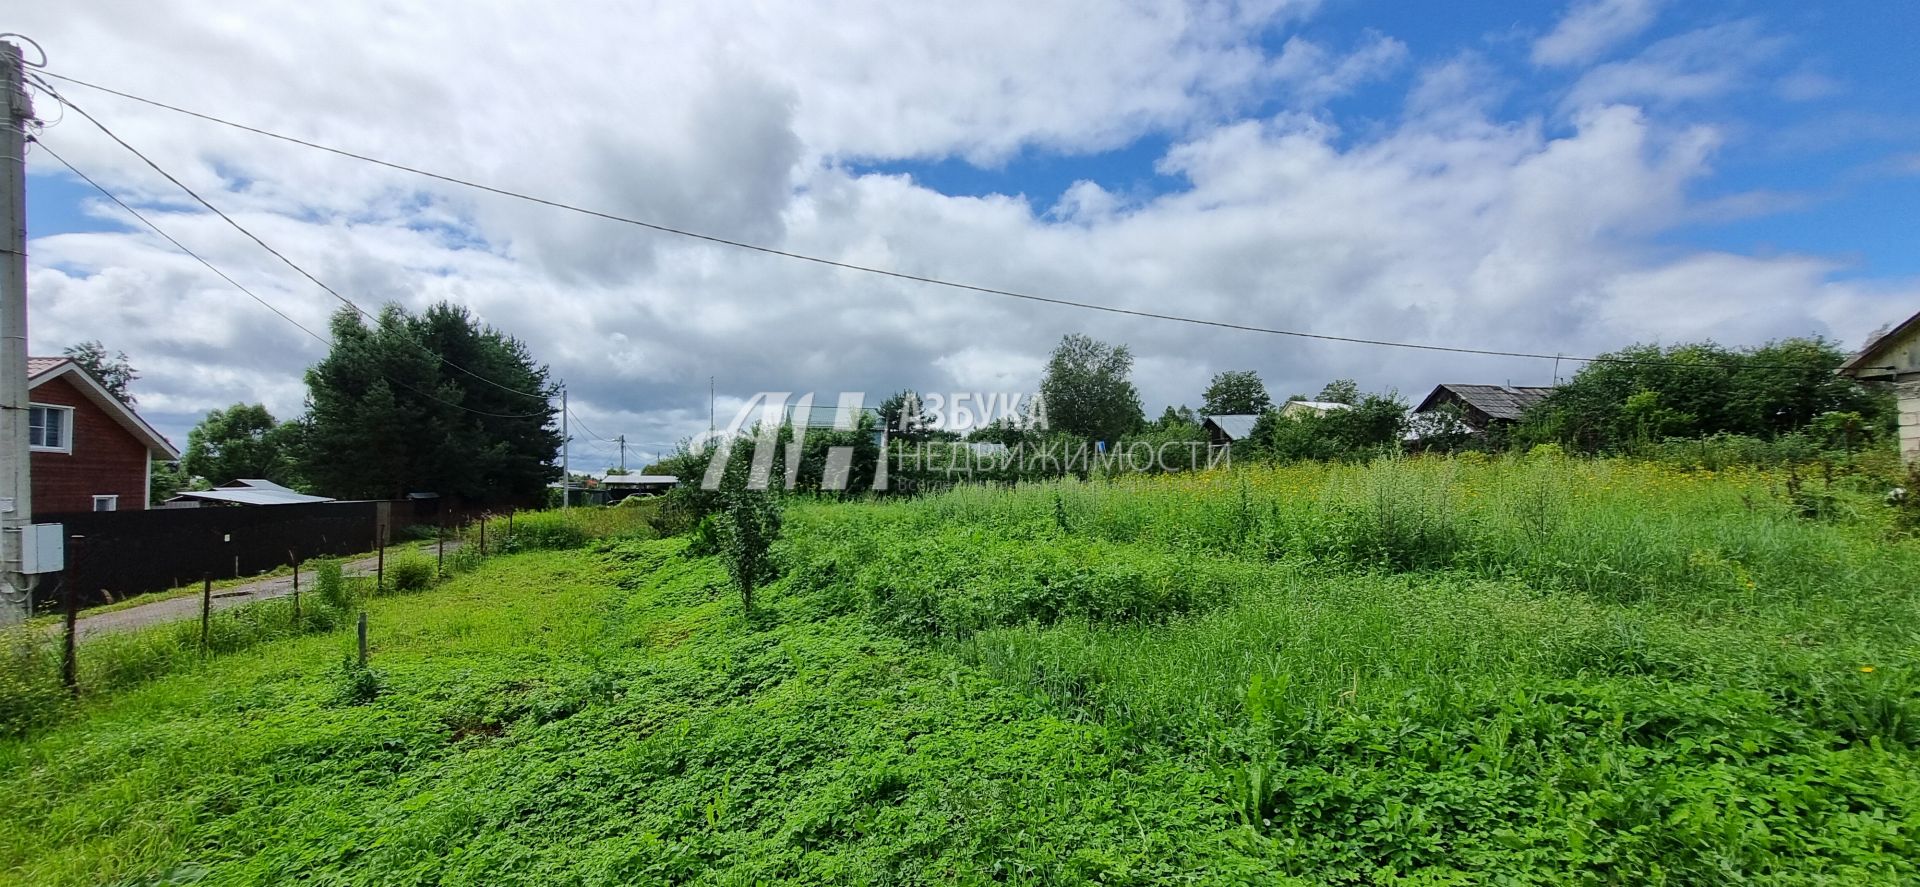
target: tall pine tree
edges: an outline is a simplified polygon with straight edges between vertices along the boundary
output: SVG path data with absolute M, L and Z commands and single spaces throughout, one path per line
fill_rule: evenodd
M 559 472 L 553 461 L 561 442 L 552 401 L 559 391 L 520 341 L 479 323 L 463 308 L 443 302 L 416 316 L 390 304 L 369 327 L 352 309 L 344 309 L 331 320 L 332 350 L 306 374 L 309 396 L 300 457 L 304 475 L 318 492 L 341 498 L 387 498 L 425 490 L 484 502 L 540 496 Z

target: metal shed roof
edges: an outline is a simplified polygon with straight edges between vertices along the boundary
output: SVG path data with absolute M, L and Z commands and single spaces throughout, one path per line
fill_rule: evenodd
M 1230 440 L 1241 440 L 1251 435 L 1253 428 L 1259 417 L 1253 414 L 1242 414 L 1240 415 L 1217 415 L 1204 417 L 1204 421 L 1214 424 Z
M 174 496 L 169 502 L 183 500 L 218 502 L 247 505 L 274 505 L 318 503 L 336 501 L 327 497 L 305 495 L 283 488 L 278 489 L 228 488 L 199 491 L 187 491 Z

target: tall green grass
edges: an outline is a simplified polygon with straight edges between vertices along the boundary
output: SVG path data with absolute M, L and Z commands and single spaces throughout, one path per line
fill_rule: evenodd
M 1420 869 L 1438 881 L 1552 878 L 1573 871 L 1595 880 L 1690 883 L 1740 877 L 1890 881 L 1920 876 L 1910 823 L 1920 821 L 1920 654 L 1920 546 L 1897 535 L 1886 512 L 1809 521 L 1778 472 L 1685 470 L 1628 461 L 1585 461 L 1549 456 L 1410 460 L 954 491 L 914 501 L 795 509 L 784 554 L 790 591 L 834 612 L 856 611 L 884 630 L 950 649 L 962 659 L 1147 753 L 1177 755 L 1205 768 L 1239 821 L 1304 877 L 1337 881 L 1388 880 Z M 1054 590 L 1092 586 L 1103 593 L 1080 599 Z

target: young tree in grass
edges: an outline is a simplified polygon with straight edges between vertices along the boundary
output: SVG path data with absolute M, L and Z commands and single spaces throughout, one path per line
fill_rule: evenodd
M 781 531 L 781 515 L 774 491 L 735 489 L 724 493 L 724 509 L 718 518 L 723 558 L 730 578 L 741 595 L 743 614 L 752 617 L 754 591 L 775 577 L 775 567 L 769 550 Z
M 1249 370 L 1241 371 L 1226 371 L 1215 375 L 1203 395 L 1203 413 L 1207 415 L 1256 415 L 1271 407 L 1272 401 L 1256 371 Z
M 1127 346 L 1107 344 L 1083 335 L 1066 335 L 1050 356 L 1041 385 L 1041 394 L 1051 430 L 1085 439 L 1115 442 L 1145 423 L 1140 398 L 1130 378 L 1133 359 Z
M 139 377 L 124 351 L 109 352 L 99 340 L 88 340 L 64 349 L 64 355 L 86 370 L 118 399 L 130 406 L 136 404 L 136 399 L 128 389 Z

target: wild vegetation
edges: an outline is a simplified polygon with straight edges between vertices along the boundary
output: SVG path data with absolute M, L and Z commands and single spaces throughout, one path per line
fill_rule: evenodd
M 1837 480 L 1830 494 L 1850 506 L 1814 514 L 1799 506 L 1786 472 L 1565 459 L 1546 449 L 1531 457 L 1428 459 L 958 489 L 902 502 L 789 502 L 778 519 L 747 615 L 726 542 L 625 537 L 489 560 L 432 592 L 365 601 L 375 631 L 372 667 L 341 666 L 350 631 L 274 640 L 81 700 L 77 717 L 0 744 L 0 813 L 18 826 L 0 861 L 14 883 L 838 883 L 1151 883 L 1910 882 L 1920 876 L 1919 655 L 1920 550 L 1890 508 Z

